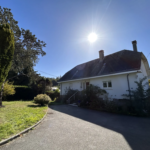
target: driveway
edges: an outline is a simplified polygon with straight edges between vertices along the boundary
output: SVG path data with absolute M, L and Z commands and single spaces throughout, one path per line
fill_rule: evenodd
M 53 106 L 49 110 L 48 114 L 44 121 L 33 130 L 19 138 L 1 147 L 0 146 L 0 150 L 132 150 L 130 149 L 139 150 L 150 150 L 150 118 L 142 118 L 119 115 L 101 112 L 71 106 L 67 105 L 57 105 Z

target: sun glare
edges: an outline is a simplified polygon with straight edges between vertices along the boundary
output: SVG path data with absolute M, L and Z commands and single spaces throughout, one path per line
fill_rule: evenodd
M 92 43 L 96 41 L 97 39 L 97 35 L 94 33 L 90 33 L 88 37 L 88 40 Z

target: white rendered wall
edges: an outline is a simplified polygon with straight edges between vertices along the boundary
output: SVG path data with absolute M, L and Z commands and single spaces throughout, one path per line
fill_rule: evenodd
M 126 98 L 121 95 L 125 94 L 129 94 L 128 90 L 127 92 L 128 89 L 127 74 L 123 74 L 125 75 L 119 75 L 106 77 L 94 79 L 90 80 L 90 84 L 96 85 L 100 87 L 101 88 L 106 90 L 108 94 L 108 98 L 111 99 L 121 99 Z M 132 73 L 134 74 L 129 74 L 129 79 L 130 89 L 134 89 L 136 88 L 136 84 L 133 82 L 136 81 L 136 73 Z M 112 88 L 103 88 L 103 82 L 105 81 L 111 81 L 112 85 Z
M 65 95 L 65 90 L 67 87 L 68 89 L 70 85 L 72 85 L 72 89 L 76 90 L 76 89 L 80 91 L 83 90 L 83 85 L 81 89 L 81 82 L 91 82 L 89 83 L 100 87 L 101 88 L 106 90 L 108 94 L 108 97 L 111 99 L 120 99 L 125 98 L 121 95 L 126 94 L 128 94 L 128 89 L 127 74 L 122 74 L 124 75 L 117 75 L 106 77 L 101 77 L 93 79 L 76 81 L 72 82 L 68 82 L 62 83 L 62 93 L 60 94 Z M 130 88 L 132 90 L 136 88 L 136 84 L 133 82 L 137 80 L 137 73 L 131 73 L 133 74 L 129 74 L 129 78 Z M 112 88 L 103 88 L 103 81 L 111 81 L 112 83 Z
M 81 90 L 80 86 L 81 82 L 80 84 L 81 81 L 75 81 L 73 82 L 68 82 L 62 83 L 62 90 L 61 95 L 65 95 L 66 88 L 67 90 L 70 86 L 71 89 L 77 90 Z

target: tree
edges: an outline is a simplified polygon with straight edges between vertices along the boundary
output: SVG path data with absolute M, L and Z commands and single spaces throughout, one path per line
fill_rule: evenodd
M 7 76 L 11 66 L 12 58 L 13 60 L 14 50 L 14 36 L 13 32 L 10 28 L 9 24 L 2 24 L 4 25 L 0 25 L 0 87 L 3 87 L 1 88 L 0 97 L 0 108 L 2 105 L 2 96 L 3 92 L 4 82 Z
M 46 54 L 43 50 L 43 46 L 44 48 L 46 45 L 46 43 L 37 39 L 35 35 L 31 34 L 33 33 L 29 31 L 31 30 L 20 29 L 18 25 L 18 22 L 13 18 L 13 14 L 11 13 L 11 9 L 5 8 L 1 8 L 0 6 L 0 24 L 3 24 L 8 23 L 10 26 L 14 33 L 15 47 L 14 55 L 11 68 L 11 71 L 13 71 L 17 73 L 17 75 L 27 75 L 22 71 L 27 68 L 31 70 L 31 72 L 29 72 L 28 76 L 32 75 L 33 67 L 37 62 L 38 60 L 38 56 L 40 55 L 44 56 Z
M 146 109 L 146 102 L 147 100 L 150 96 L 150 89 L 148 85 L 147 78 L 148 77 L 145 77 L 139 80 L 140 81 L 135 81 L 135 82 L 137 86 L 135 90 L 130 90 L 130 94 L 131 92 L 130 96 L 129 94 L 123 94 L 123 96 L 130 98 L 131 95 L 131 100 L 132 104 L 135 108 L 138 113 L 141 114 L 144 112 L 142 111 Z
M 9 71 L 9 73 L 7 79 L 9 79 L 9 81 L 14 83 L 14 85 L 23 85 L 30 86 L 32 83 L 33 82 L 36 80 L 35 76 L 36 72 L 33 71 L 35 70 L 32 70 L 29 68 L 30 69 L 26 68 L 21 72 L 24 72 L 22 73 L 26 75 L 20 75 L 22 74 L 18 75 L 17 74 L 17 73 L 13 71 Z M 11 77 L 14 77 L 15 75 L 16 77 L 11 79 Z M 33 74 L 30 73 L 31 71 L 32 73 Z
M 50 90 L 52 86 L 52 80 L 49 78 L 45 78 L 39 75 L 37 76 L 39 76 L 37 80 L 36 78 L 36 82 L 32 85 L 32 88 L 37 92 L 35 93 L 42 94 L 46 92 L 44 91 Z
M 34 70 L 33 71 L 33 66 L 37 63 L 39 55 L 41 55 L 43 56 L 47 54 L 43 51 L 43 47 L 47 46 L 46 45 L 46 43 L 37 39 L 35 35 L 30 32 L 30 30 L 20 29 L 18 25 L 18 22 L 13 18 L 13 14 L 11 13 L 11 9 L 5 8 L 1 8 L 0 6 L 0 25 L 6 24 L 7 22 L 10 26 L 10 28 L 14 33 L 14 41 L 15 46 L 14 55 L 12 61 L 12 65 L 10 70 L 17 74 L 13 76 L 10 76 L 9 74 L 9 78 L 6 79 L 8 80 L 14 78 L 18 76 L 24 75 L 29 77 L 30 76 L 35 76 L 36 74 Z M 27 74 L 25 74 L 24 71 L 27 67 L 30 71 L 29 70 Z M 2 95 L 1 96 L 2 98 Z

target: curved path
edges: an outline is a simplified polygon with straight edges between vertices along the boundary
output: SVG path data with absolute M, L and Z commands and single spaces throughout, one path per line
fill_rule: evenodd
M 75 107 L 66 105 L 57 105 L 55 106 L 51 106 L 47 115 L 43 122 L 39 125 L 33 130 L 19 138 L 18 138 L 13 141 L 1 147 L 0 146 L 0 150 L 128 150 L 132 149 L 137 150 L 150 150 L 150 118 L 142 118 L 126 116 L 107 113 Z

